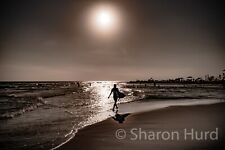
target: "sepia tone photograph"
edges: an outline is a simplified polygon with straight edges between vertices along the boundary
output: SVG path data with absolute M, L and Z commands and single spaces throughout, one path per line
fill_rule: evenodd
M 218 0 L 3 0 L 0 5 L 1 9 L 0 40 L 0 150 L 7 150 L 144 150 L 225 150 L 225 19 L 223 2 Z

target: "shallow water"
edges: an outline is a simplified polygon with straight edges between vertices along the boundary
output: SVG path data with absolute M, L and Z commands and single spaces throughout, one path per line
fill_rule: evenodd
M 204 87 L 176 85 L 168 84 L 157 87 L 153 87 L 151 84 L 143 86 L 138 84 L 134 85 L 121 82 L 111 81 L 92 81 L 90 82 L 8 82 L 4 82 L 0 83 L 0 143 L 1 149 L 49 149 L 57 146 L 74 136 L 78 129 L 91 124 L 101 121 L 114 115 L 114 114 L 111 110 L 113 103 L 112 97 L 109 99 L 107 98 L 114 83 L 118 84 L 120 90 L 124 92 L 127 96 L 123 99 L 119 100 L 119 108 L 120 113 L 131 112 L 129 113 L 157 109 L 174 105 L 186 105 L 207 104 L 220 102 L 225 100 L 224 89 L 219 85 L 204 85 Z

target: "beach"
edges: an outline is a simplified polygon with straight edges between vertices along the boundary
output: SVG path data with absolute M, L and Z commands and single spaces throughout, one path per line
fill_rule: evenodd
M 225 93 L 223 87 L 219 84 L 215 84 L 193 85 L 184 86 L 181 84 L 161 84 L 155 88 L 153 84 L 130 84 L 125 82 L 105 81 L 91 81 L 79 82 L 75 81 L 65 82 L 56 82 L 2 82 L 0 90 L 0 144 L 1 150 L 34 149 L 54 149 L 59 147 L 65 149 L 70 149 L 76 147 L 81 149 L 90 146 L 96 149 L 111 149 L 109 148 L 121 149 L 121 147 L 149 147 L 149 143 L 156 147 L 166 145 L 169 143 L 173 146 L 185 144 L 194 142 L 187 141 L 182 142 L 184 127 L 188 129 L 199 127 L 193 123 L 200 121 L 193 121 L 191 117 L 194 116 L 196 120 L 200 120 L 205 117 L 201 124 L 206 124 L 201 129 L 206 126 L 213 125 L 209 129 L 215 132 L 217 125 L 220 133 L 223 119 L 223 113 L 222 109 L 214 110 L 214 105 L 208 105 L 218 103 L 222 105 L 225 99 Z M 167 131 L 167 129 L 178 131 L 180 139 L 171 141 L 167 140 L 162 141 L 160 136 L 157 140 L 147 139 L 150 135 L 142 135 L 140 140 L 135 140 L 136 132 L 145 132 L 152 131 L 153 133 L 157 131 Z M 108 98 L 111 89 L 116 82 L 121 92 L 125 93 L 126 97 L 118 100 L 119 109 L 117 113 L 113 112 L 112 108 L 114 101 L 112 97 Z M 115 134 L 116 130 L 121 128 L 125 130 L 127 137 L 123 139 L 116 139 Z M 195 110 L 188 110 L 193 107 L 199 107 Z M 206 105 L 211 106 L 205 112 Z M 71 143 L 77 146 L 66 146 Z M 182 120 L 182 118 L 191 118 L 188 120 Z M 222 123 L 220 126 L 215 123 Z M 123 136 L 123 133 L 118 134 Z M 68 140 L 69 142 L 64 145 Z
M 173 106 L 156 110 L 136 113 L 128 114 L 117 114 L 117 117 L 107 119 L 103 121 L 84 128 L 78 131 L 78 132 L 74 138 L 57 149 L 67 150 L 72 149 L 86 150 L 84 149 L 101 150 L 118 150 L 127 149 L 131 150 L 142 149 L 154 149 L 158 150 L 169 149 L 224 149 L 225 131 L 224 133 L 225 122 L 224 118 L 225 108 L 225 103 L 217 103 L 217 104 L 186 106 Z M 179 138 L 176 136 L 171 139 L 171 133 L 175 133 L 179 134 Z M 158 137 L 153 137 L 153 133 L 160 133 Z M 122 123 L 119 123 L 116 118 L 122 119 Z M 198 139 L 203 133 L 202 139 Z M 192 138 L 191 134 L 193 130 L 193 138 Z M 194 134 L 198 134 L 196 138 Z

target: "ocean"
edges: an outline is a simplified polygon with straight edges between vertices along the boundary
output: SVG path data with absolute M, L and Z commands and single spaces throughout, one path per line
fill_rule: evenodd
M 61 145 L 75 136 L 79 129 L 92 124 L 99 122 L 115 115 L 112 108 L 114 102 L 112 97 L 107 99 L 113 84 L 117 84 L 120 91 L 126 94 L 126 97 L 118 101 L 120 112 L 132 112 L 145 111 L 153 109 L 159 109 L 164 107 L 180 105 L 191 105 L 206 104 L 224 102 L 225 100 L 225 89 L 220 84 L 206 84 L 202 85 L 188 84 L 189 85 L 167 83 L 169 84 L 157 84 L 155 87 L 152 83 L 146 84 L 133 84 L 125 82 L 113 81 L 85 81 L 87 82 L 70 81 L 50 82 L 0 82 L 0 145 L 1 149 L 53 149 Z

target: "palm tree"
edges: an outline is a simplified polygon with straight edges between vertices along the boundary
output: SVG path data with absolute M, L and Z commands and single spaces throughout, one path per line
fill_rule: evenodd
M 187 79 L 187 81 L 193 81 L 193 77 L 192 76 L 188 76 Z
M 223 71 L 223 80 L 225 80 L 225 68 Z
M 223 86 L 225 89 L 225 68 L 223 71 L 223 79 L 222 80 Z

